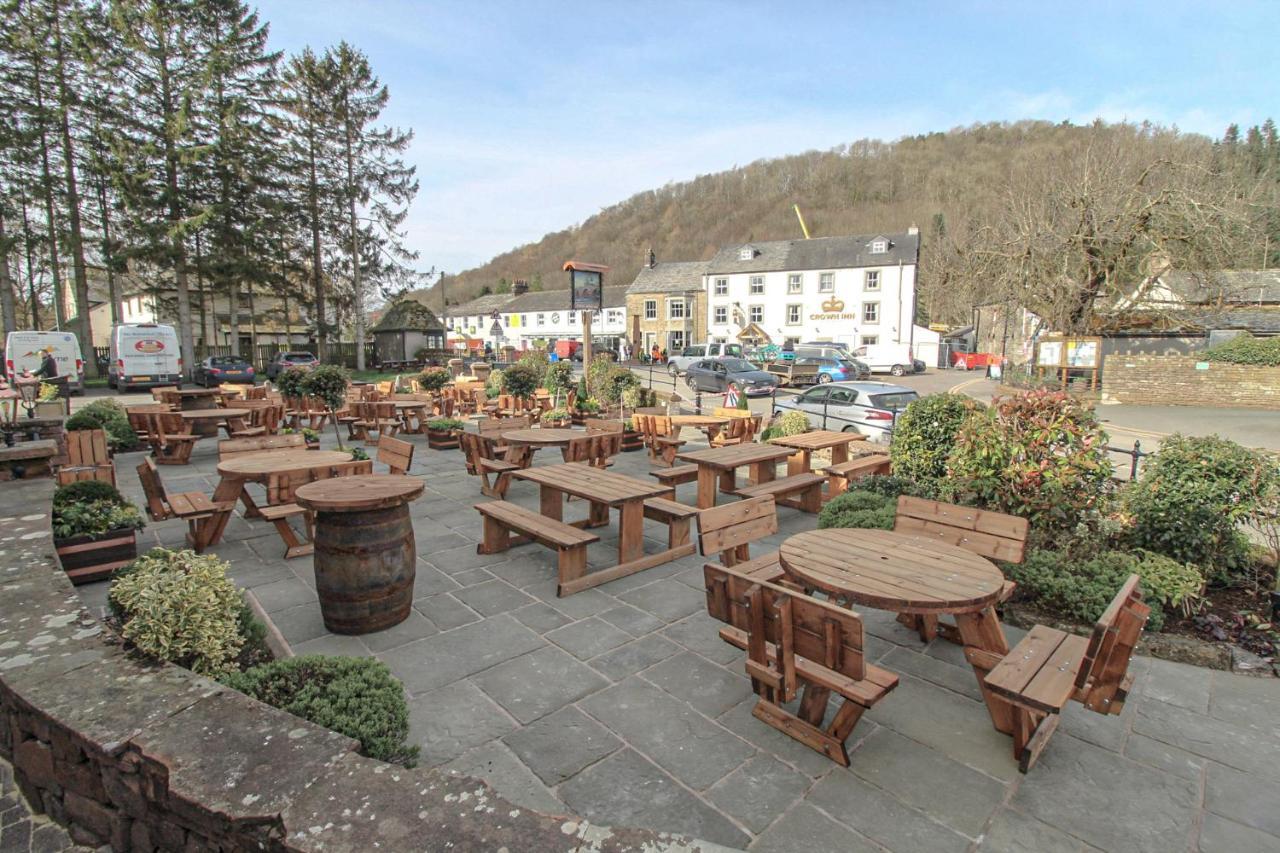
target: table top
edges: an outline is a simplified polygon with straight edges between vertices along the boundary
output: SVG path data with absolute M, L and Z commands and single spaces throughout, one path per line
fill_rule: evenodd
M 721 426 L 729 422 L 730 418 L 722 416 L 700 415 L 671 415 L 672 425 L 681 426 L 704 427 L 709 426 Z
M 166 389 L 165 393 L 176 394 L 185 397 L 190 397 L 215 396 L 225 393 L 219 388 L 184 388 L 182 389 Z
M 178 413 L 185 420 L 240 418 L 248 417 L 251 410 L 244 408 L 221 408 L 217 409 L 189 410 Z
M 645 480 L 594 467 L 583 463 L 564 463 L 512 471 L 512 477 L 538 483 L 581 498 L 614 506 L 631 501 L 666 495 L 670 488 L 651 480 Z
M 414 500 L 424 492 L 424 483 L 420 478 L 402 475 L 386 474 L 368 474 L 319 480 L 299 487 L 295 493 L 295 502 L 309 509 L 326 512 L 358 512 L 393 507 Z
M 998 600 L 1005 580 L 1001 571 L 988 560 L 963 548 L 933 539 L 877 529 L 834 528 L 805 532 L 786 539 L 779 550 L 780 563 L 787 573 L 804 584 L 864 606 L 898 612 L 919 613 L 966 613 L 983 609 Z
M 540 428 L 538 429 L 517 429 L 507 432 L 500 432 L 502 440 L 509 444 L 545 446 L 566 445 L 574 439 L 581 438 L 588 435 L 587 431 L 562 428 Z
M 771 439 L 769 443 L 790 448 L 805 450 L 820 450 L 866 440 L 867 436 L 857 433 L 826 430 L 814 430 L 809 432 L 792 436 L 781 436 Z
M 746 443 L 679 453 L 676 458 L 682 460 L 719 469 L 731 470 L 743 465 L 778 460 L 788 457 L 793 452 L 789 449 L 765 444 Z
M 342 451 L 310 450 L 299 448 L 257 452 L 229 458 L 220 462 L 217 467 L 218 473 L 250 477 L 323 467 L 352 461 L 350 453 Z
M 396 400 L 394 403 L 396 408 L 405 410 L 418 409 L 431 405 L 429 401 L 424 401 L 418 400 L 414 401 L 404 400 Z

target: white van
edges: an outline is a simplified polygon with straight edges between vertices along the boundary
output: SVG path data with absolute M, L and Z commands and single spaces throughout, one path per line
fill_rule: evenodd
M 181 385 L 183 367 L 177 334 L 171 325 L 144 323 L 140 324 L 116 324 L 112 331 L 108 372 L 108 385 L 123 394 L 131 388 L 147 388 L 156 386 Z
M 895 376 L 911 374 L 924 370 L 924 364 L 917 361 L 914 357 L 911 345 L 904 343 L 887 343 L 885 344 L 863 345 L 854 350 L 853 357 L 867 365 L 873 373 L 890 373 Z
M 6 372 L 10 382 L 25 369 L 33 373 L 40 369 L 45 349 L 51 349 L 58 366 L 60 376 L 68 376 L 68 390 L 72 393 L 84 393 L 84 362 L 78 339 L 71 332 L 53 331 L 13 331 L 8 333 L 5 344 Z

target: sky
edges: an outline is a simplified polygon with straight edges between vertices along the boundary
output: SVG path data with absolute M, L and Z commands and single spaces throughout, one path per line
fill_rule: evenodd
M 408 247 L 419 252 L 418 268 L 460 272 L 516 246 L 575 224 L 638 192 L 769 157 L 829 148 L 864 138 L 894 138 L 996 120 L 1151 121 L 1217 137 L 1232 121 L 1247 126 L 1280 114 L 1279 0 L 1056 2 L 696 2 L 561 2 L 478 0 L 445 3 L 408 0 L 268 0 L 257 7 L 271 27 L 271 47 L 291 54 L 308 45 L 319 51 L 344 39 L 365 52 L 392 97 L 383 119 L 416 135 L 405 159 L 417 166 L 420 189 L 406 223 Z

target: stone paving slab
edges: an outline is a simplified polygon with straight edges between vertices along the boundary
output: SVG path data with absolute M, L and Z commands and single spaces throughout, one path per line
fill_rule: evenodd
M 410 507 L 419 559 L 413 617 L 391 630 L 359 638 L 329 635 L 320 620 L 309 560 L 280 560 L 280 542 L 268 524 L 234 518 L 215 554 L 232 561 L 232 579 L 266 597 L 276 626 L 299 651 L 376 655 L 390 665 L 409 691 L 411 739 L 423 747 L 422 764 L 479 775 L 517 805 L 551 807 L 599 822 L 683 832 L 731 847 L 756 851 L 1034 851 L 1280 850 L 1275 803 L 1280 800 L 1280 682 L 1135 658 L 1135 689 L 1122 715 L 1105 718 L 1068 705 L 1060 730 L 1038 765 L 1026 777 L 1016 771 L 1008 738 L 994 731 L 961 648 L 940 639 L 926 645 L 888 613 L 864 609 L 867 656 L 901 676 L 900 686 L 859 722 L 849 743 L 853 765 L 848 771 L 755 719 L 742 652 L 718 640 L 719 623 L 706 616 L 700 557 L 693 556 L 564 598 L 556 597 L 555 554 L 532 544 L 487 557 L 474 552 L 481 525 L 471 505 L 482 500 L 457 451 L 430 451 L 419 436 L 405 437 L 419 446 L 414 471 L 425 473 L 428 492 Z M 217 481 L 212 443 L 198 445 L 185 477 L 164 468 L 165 483 L 189 479 L 209 494 Z M 784 507 L 772 545 L 815 524 L 812 517 Z M 143 541 L 182 543 L 182 521 L 149 525 Z M 613 470 L 647 479 L 650 468 L 643 454 L 621 454 Z M 537 489 L 515 483 L 509 498 L 536 510 Z M 606 559 L 617 542 L 615 513 L 610 528 L 600 528 Z M 103 602 L 105 583 L 80 589 L 86 602 Z M 135 500 L 142 498 L 135 477 L 123 476 L 121 486 Z M 648 547 L 657 547 L 663 530 L 647 524 Z M 137 465 L 137 456 L 123 454 L 121 471 Z M 691 503 L 694 490 L 682 485 L 679 498 Z M 1008 627 L 1011 645 L 1023 633 Z

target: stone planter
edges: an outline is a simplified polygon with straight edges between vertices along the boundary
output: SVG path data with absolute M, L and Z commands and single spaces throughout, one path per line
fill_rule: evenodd
M 113 571 L 126 565 L 137 557 L 136 531 L 132 529 L 120 529 L 93 536 L 80 536 L 54 540 L 57 554 L 63 569 L 74 585 L 106 579 Z
M 644 446 L 641 434 L 629 428 L 624 428 L 621 446 L 622 452 L 630 452 L 642 450 Z
M 427 429 L 427 436 L 428 446 L 433 449 L 457 449 L 460 445 L 457 430 L 437 430 Z
M 35 416 L 38 418 L 59 418 L 66 417 L 68 413 L 67 406 L 68 401 L 65 399 L 56 399 L 48 401 L 38 401 L 35 405 Z
M 471 365 L 471 374 L 477 380 L 483 383 L 487 381 L 491 370 L 491 365 L 484 362 L 478 362 Z

